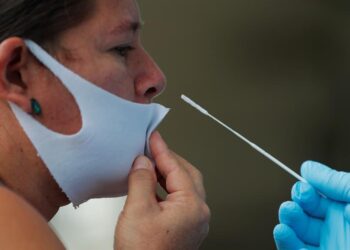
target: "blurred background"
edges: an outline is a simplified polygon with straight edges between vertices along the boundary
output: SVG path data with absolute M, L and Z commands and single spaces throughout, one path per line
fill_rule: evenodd
M 143 34 L 144 45 L 167 75 L 169 87 L 157 101 L 173 109 L 161 126 L 160 131 L 172 149 L 187 159 L 200 169 L 204 175 L 209 205 L 212 211 L 211 231 L 201 249 L 274 249 L 272 230 L 278 221 L 277 214 L 280 203 L 290 198 L 290 190 L 295 180 L 209 119 L 182 102 L 179 97 L 183 92 L 205 107 L 213 114 L 249 138 L 298 172 L 302 161 L 309 159 L 323 162 L 339 170 L 350 171 L 350 78 L 350 1 L 264 0 L 215 0 L 169 1 L 159 0 L 141 1 L 140 5 L 145 23 Z M 70 207 L 63 208 L 51 223 L 69 249 L 112 249 L 115 222 L 124 202 L 123 198 L 88 202 L 75 211 Z

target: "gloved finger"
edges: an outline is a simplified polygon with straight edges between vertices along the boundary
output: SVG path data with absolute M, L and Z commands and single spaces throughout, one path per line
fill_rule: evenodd
M 319 245 L 320 241 L 321 234 L 321 230 L 323 223 L 323 221 L 311 217 L 304 213 L 302 209 L 296 202 L 289 201 L 282 204 L 279 211 L 279 218 L 281 223 L 287 225 L 294 230 L 294 231 L 299 238 L 300 239 L 307 244 L 315 245 L 315 246 Z
M 322 164 L 312 161 L 308 161 L 302 164 L 301 173 L 304 178 L 314 187 L 329 198 L 339 201 L 346 202 L 350 202 L 350 173 L 340 172 L 332 169 Z
M 348 223 L 350 223 L 350 204 L 347 204 L 344 210 L 344 216 Z
M 325 218 L 328 209 L 331 202 L 330 200 L 322 197 L 321 196 L 310 184 L 303 182 L 298 182 L 293 186 L 292 191 L 292 200 L 300 205 L 301 208 L 308 214 L 313 217 L 322 218 L 320 219 Z
M 303 243 L 298 237 L 292 229 L 287 225 L 283 224 L 278 224 L 274 229 L 273 234 L 276 246 L 278 250 L 298 250 L 302 249 L 317 250 L 318 248 L 312 246 L 308 246 Z

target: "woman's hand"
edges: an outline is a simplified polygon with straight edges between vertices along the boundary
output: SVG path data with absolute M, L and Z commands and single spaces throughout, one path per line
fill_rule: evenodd
M 121 250 L 126 249 L 147 249 L 158 250 L 165 249 L 169 250 L 174 249 L 198 249 L 204 239 L 208 235 L 209 227 L 210 211 L 205 201 L 205 190 L 203 184 L 201 173 L 194 167 L 181 157 L 170 151 L 158 132 L 155 132 L 151 137 L 150 142 L 150 146 L 160 177 L 159 183 L 164 187 L 168 194 L 164 201 L 159 198 L 156 193 L 157 179 L 156 171 L 149 159 L 143 156 L 137 158 L 129 177 L 129 192 L 124 209 L 120 215 L 115 234 L 115 249 Z

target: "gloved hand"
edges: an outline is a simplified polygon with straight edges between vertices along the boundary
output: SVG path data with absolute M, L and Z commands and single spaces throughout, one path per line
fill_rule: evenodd
M 309 161 L 302 164 L 301 173 L 308 183 L 299 182 L 294 185 L 292 191 L 292 200 L 282 204 L 279 211 L 280 224 L 275 227 L 274 232 L 274 237 L 278 250 L 292 250 L 309 249 L 314 250 L 318 249 L 327 250 L 350 250 L 350 204 L 350 173 L 340 172 L 331 169 L 319 163 Z M 326 196 L 328 198 L 323 197 L 320 193 Z

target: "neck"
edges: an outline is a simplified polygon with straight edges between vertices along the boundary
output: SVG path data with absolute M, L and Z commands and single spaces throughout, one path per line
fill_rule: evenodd
M 60 207 L 69 203 L 67 198 L 54 180 L 43 162 L 37 155 L 36 151 L 13 115 L 6 103 L 0 103 L 0 109 L 2 114 L 0 118 L 0 136 L 1 140 L 0 147 L 0 177 L 4 185 L 16 193 L 21 196 L 41 213 L 43 217 L 49 220 L 55 215 Z

